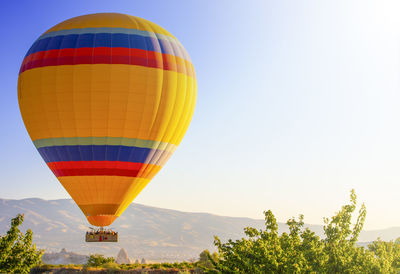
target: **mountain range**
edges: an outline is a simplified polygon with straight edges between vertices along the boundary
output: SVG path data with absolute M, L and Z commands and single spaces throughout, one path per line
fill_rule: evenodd
M 143 258 L 153 261 L 176 261 L 196 259 L 201 251 L 205 249 L 214 250 L 213 241 L 213 236 L 216 235 L 224 241 L 228 239 L 238 239 L 244 237 L 243 228 L 249 226 L 260 228 L 264 228 L 264 220 L 245 218 L 218 216 L 206 213 L 192 213 L 153 207 L 132 203 L 122 215 L 113 223 L 112 227 L 119 232 L 119 243 L 86 243 L 84 239 L 88 226 L 86 219 L 80 210 L 71 199 L 47 200 L 33 198 L 18 200 L 0 199 L 0 235 L 4 234 L 10 227 L 10 219 L 20 213 L 24 213 L 24 222 L 21 228 L 23 232 L 28 228 L 32 229 L 34 236 L 34 241 L 39 248 L 43 248 L 48 252 L 56 252 L 64 248 L 70 251 L 82 254 L 100 253 L 109 256 L 115 256 L 123 247 L 127 252 L 132 260 Z M 375 240 L 379 237 L 386 241 L 395 239 L 400 236 L 400 226 L 381 230 L 362 231 L 359 238 L 359 242 L 369 242 Z M 305 225 L 322 237 L 324 228 L 319 225 Z M 289 231 L 286 224 L 279 223 L 279 232 Z

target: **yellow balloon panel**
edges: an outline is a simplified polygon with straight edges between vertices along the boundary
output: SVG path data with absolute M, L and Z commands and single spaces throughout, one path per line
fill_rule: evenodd
M 20 77 L 22 91 L 19 99 L 22 116 L 32 140 L 48 138 L 69 137 L 102 136 L 135 138 L 149 140 L 169 142 L 178 145 L 185 133 L 176 134 L 178 125 L 182 125 L 193 110 L 195 98 L 195 82 L 193 78 L 180 73 L 136 66 L 116 65 L 111 70 L 110 65 L 99 64 L 97 65 L 82 65 L 38 68 L 24 72 Z M 37 82 L 41 85 L 29 84 Z

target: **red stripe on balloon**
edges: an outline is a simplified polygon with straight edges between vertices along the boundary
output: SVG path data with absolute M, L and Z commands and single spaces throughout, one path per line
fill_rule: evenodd
M 20 73 L 30 69 L 41 67 L 63 65 L 94 64 L 126 64 L 143 66 L 157 68 L 184 73 L 190 76 L 194 75 L 191 64 L 183 59 L 177 59 L 179 58 L 172 55 L 138 49 L 120 48 L 97 47 L 93 48 L 62 49 L 42 51 L 31 54 L 25 58 L 21 66 Z
M 155 175 L 156 171 L 147 170 L 147 166 L 155 166 L 155 165 L 139 163 L 130 162 L 112 161 L 62 161 L 60 162 L 51 162 L 47 164 L 51 170 L 52 170 L 56 177 L 69 176 L 122 176 L 131 177 L 150 178 Z
M 79 169 L 60 169 L 52 170 L 56 177 L 71 176 L 118 176 L 133 177 L 137 177 L 138 174 L 140 170 L 134 170 L 128 169 L 130 170 L 120 169 L 95 169 L 91 168 L 89 169 L 81 168 Z
M 51 162 L 47 163 L 48 167 L 53 170 L 56 169 L 82 169 L 80 168 L 87 169 L 91 168 L 96 169 L 102 169 L 106 168 L 107 169 L 114 168 L 118 169 L 135 170 L 141 169 L 143 166 L 147 166 L 147 164 L 131 162 L 113 161 L 61 161 L 59 162 Z

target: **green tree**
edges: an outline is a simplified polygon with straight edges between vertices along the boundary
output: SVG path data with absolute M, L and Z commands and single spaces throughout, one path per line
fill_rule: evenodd
M 115 261 L 116 260 L 112 257 L 104 257 L 104 255 L 98 254 L 91 254 L 88 259 L 87 263 L 86 264 L 87 267 L 99 267 L 104 265 L 105 264 L 110 263 L 114 263 Z
M 328 260 L 325 266 L 324 271 L 331 273 L 360 273 L 360 271 L 368 272 L 372 271 L 373 265 L 375 264 L 372 253 L 364 250 L 363 248 L 356 246 L 357 239 L 362 229 L 366 215 L 366 209 L 363 203 L 361 207 L 356 222 L 351 229 L 351 220 L 356 207 L 357 201 L 355 192 L 352 189 L 350 197 L 350 204 L 342 206 L 341 210 L 329 220 L 328 218 L 324 218 L 324 230 L 326 237 L 325 242 L 324 253 L 328 256 Z
M 395 241 L 385 242 L 379 239 L 375 241 L 368 246 L 370 250 L 374 253 L 374 255 L 378 260 L 378 267 L 376 267 L 380 269 L 385 273 L 390 273 L 394 271 L 392 270 L 397 270 L 398 273 L 400 269 L 400 238 L 397 238 Z
M 264 212 L 265 218 L 265 230 L 248 227 L 244 229 L 246 237 L 236 241 L 230 240 L 223 244 L 218 237 L 215 237 L 214 243 L 218 249 L 219 260 L 213 260 L 209 253 L 202 251 L 212 265 L 203 269 L 207 273 L 400 273 L 400 239 L 389 243 L 378 240 L 374 242 L 366 249 L 355 244 L 362 229 L 366 215 L 366 209 L 364 203 L 360 208 L 354 225 L 352 225 L 352 218 L 356 209 L 357 201 L 354 191 L 352 189 L 349 204 L 343 206 L 340 211 L 331 218 L 324 218 L 324 230 L 325 238 L 321 239 L 308 228 L 304 228 L 303 215 L 300 215 L 298 220 L 293 218 L 286 221 L 290 232 L 279 235 L 277 222 L 271 211 Z
M 213 266 L 213 262 L 217 262 L 219 259 L 218 253 L 216 252 L 212 253 L 212 254 L 206 249 L 200 253 L 199 258 L 198 266 L 202 268 L 203 269 L 211 269 Z
M 32 232 L 29 228 L 24 235 L 20 230 L 19 227 L 23 222 L 24 216 L 19 214 L 11 220 L 11 228 L 4 236 L 0 236 L 0 273 L 29 273 L 30 269 L 40 263 L 43 250 L 37 250 L 35 244 L 32 244 Z

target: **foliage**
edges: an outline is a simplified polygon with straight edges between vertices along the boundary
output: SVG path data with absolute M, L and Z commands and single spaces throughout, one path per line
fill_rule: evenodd
M 100 267 L 108 263 L 114 263 L 115 261 L 116 260 L 112 257 L 104 257 L 103 255 L 99 254 L 91 254 L 89 257 L 87 262 L 85 266 L 88 267 Z
M 41 262 L 41 257 L 44 251 L 36 249 L 36 245 L 32 243 L 33 232 L 29 229 L 26 231 L 25 235 L 20 231 L 19 226 L 23 223 L 24 215 L 19 214 L 11 220 L 11 228 L 4 236 L 0 236 L 0 273 L 29 273 L 30 269 Z
M 368 246 L 369 248 L 374 254 L 378 259 L 379 267 L 382 271 L 388 273 L 393 272 L 394 268 L 398 273 L 400 269 L 400 238 L 397 238 L 395 241 L 385 242 L 379 239 L 375 241 Z
M 118 263 L 109 261 L 103 264 L 97 266 L 81 265 L 75 265 L 71 264 L 67 265 L 59 265 L 43 264 L 32 269 L 30 273 L 67 273 L 77 271 L 89 272 L 93 271 L 97 271 L 103 273 L 121 273 L 125 271 L 133 270 L 140 271 L 140 273 L 153 273 L 152 271 L 168 272 L 175 273 L 190 273 L 197 270 L 197 263 L 182 262 L 166 263 L 156 263 L 142 264 L 138 263 L 126 264 L 118 264 Z M 93 256 L 97 262 L 99 257 L 103 257 L 103 259 L 111 259 L 109 258 L 105 258 L 101 255 L 95 254 Z
M 98 254 L 94 254 L 89 257 L 87 264 L 81 269 L 85 271 L 98 270 L 106 270 L 110 272 L 130 270 L 140 270 L 144 271 L 159 270 L 171 270 L 176 271 L 183 270 L 194 270 L 197 264 L 195 263 L 182 262 L 168 263 L 156 263 L 142 264 L 138 263 L 126 264 L 117 264 L 112 257 L 106 258 L 102 255 Z M 56 269 L 61 268 L 66 268 L 70 269 L 70 267 L 63 265 L 54 266 L 48 265 L 42 265 L 41 268 L 42 270 L 44 266 Z
M 118 263 L 114 262 L 108 262 L 104 264 L 103 263 L 102 267 L 110 270 L 119 270 L 120 268 Z
M 188 270 L 182 270 L 177 273 L 179 274 L 190 274 L 192 273 Z
M 213 267 L 213 261 L 218 261 L 219 257 L 217 252 L 214 252 L 212 255 L 207 249 L 203 251 L 202 251 L 199 256 L 198 266 L 203 269 L 212 269 Z
M 365 222 L 366 210 L 364 203 L 360 208 L 355 224 L 352 227 L 352 217 L 356 207 L 356 195 L 352 189 L 349 204 L 342 206 L 341 210 L 333 217 L 324 219 L 324 230 L 325 238 L 321 239 L 308 228 L 304 228 L 303 215 L 300 215 L 298 220 L 293 218 L 286 221 L 290 232 L 279 235 L 277 222 L 271 211 L 264 212 L 265 218 L 265 230 L 260 230 L 250 227 L 245 228 L 244 232 L 247 237 L 236 241 L 230 240 L 224 243 L 216 236 L 214 243 L 218 249 L 219 258 L 211 255 L 208 251 L 202 251 L 200 262 L 205 255 L 208 259 L 206 263 L 198 263 L 206 273 L 345 273 L 400 273 L 400 239 L 392 242 L 375 241 L 366 249 L 355 244 Z
M 157 263 L 153 264 L 152 264 L 150 268 L 153 269 L 160 269 L 161 268 L 161 264 Z

